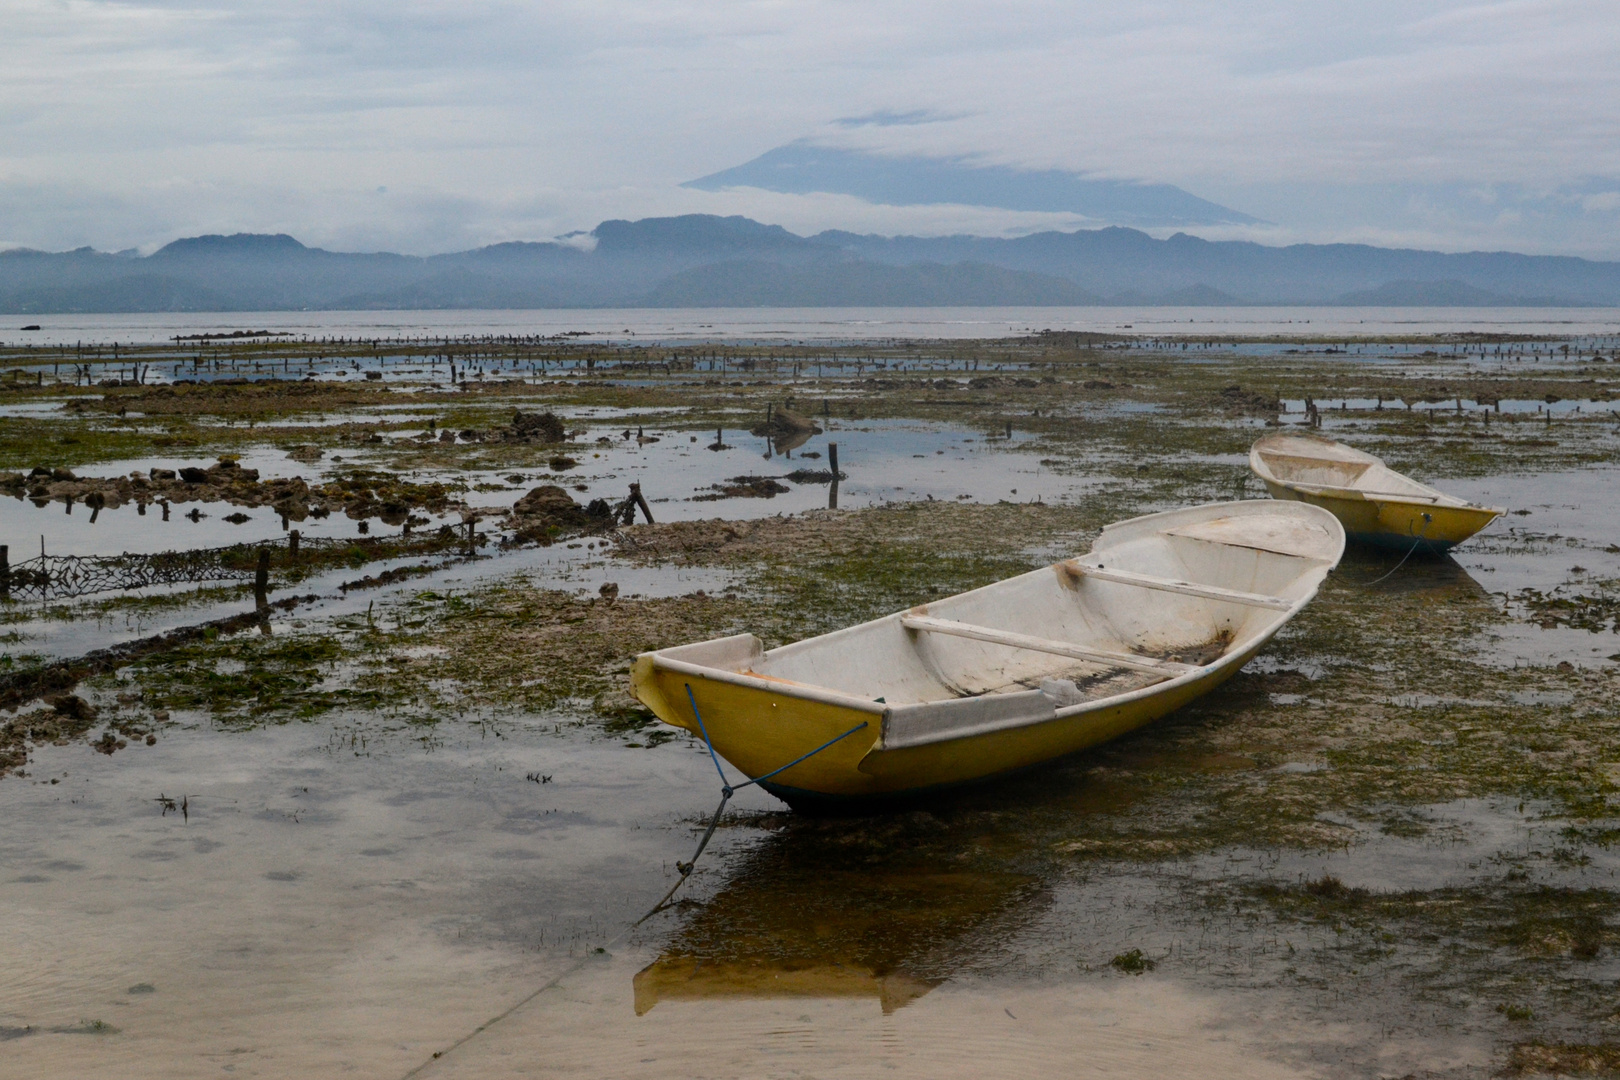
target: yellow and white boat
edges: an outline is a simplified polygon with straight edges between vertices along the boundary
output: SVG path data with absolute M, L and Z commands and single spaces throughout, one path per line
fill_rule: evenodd
M 760 784 L 795 807 L 903 796 L 1016 771 L 1118 737 L 1205 694 L 1235 673 L 1311 599 L 1344 550 L 1344 531 L 1332 514 L 1308 505 L 1259 500 L 1194 507 L 1134 519 L 1105 527 L 1088 555 L 838 631 L 766 651 L 757 636 L 744 634 L 641 654 L 632 668 L 632 691 L 662 720 L 700 737 L 752 779 L 802 759 Z
M 1321 507 L 1338 517 L 1350 541 L 1410 553 L 1416 550 L 1439 554 L 1468 539 L 1503 513 L 1504 509 L 1479 506 L 1441 492 L 1388 468 L 1380 458 L 1329 439 L 1313 435 L 1275 434 L 1260 439 L 1251 448 L 1249 465 L 1275 499 L 1299 501 Z

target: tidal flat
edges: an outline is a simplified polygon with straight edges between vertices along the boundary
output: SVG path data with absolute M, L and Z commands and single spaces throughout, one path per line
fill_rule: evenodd
M 1620 359 L 1613 340 L 1490 337 L 1174 341 L 1079 333 L 990 340 L 616 346 L 559 339 L 242 341 L 0 352 L 0 523 L 10 599 L 0 604 L 0 892 L 15 943 L 0 960 L 0 1075 L 723 1076 L 1233 1075 L 1291 1077 L 1606 1075 L 1620 1070 L 1620 706 Z M 659 723 L 627 693 L 635 652 L 748 629 L 775 646 L 1081 554 L 1109 521 L 1192 503 L 1265 496 L 1245 458 L 1255 438 L 1315 418 L 1322 433 L 1382 456 L 1397 470 L 1509 513 L 1447 559 L 1350 552 L 1316 599 L 1241 674 L 1206 698 L 1128 737 L 1030 773 L 876 817 L 805 818 L 753 788 L 738 798 L 673 906 L 636 923 L 676 880 L 720 794 L 704 746 Z

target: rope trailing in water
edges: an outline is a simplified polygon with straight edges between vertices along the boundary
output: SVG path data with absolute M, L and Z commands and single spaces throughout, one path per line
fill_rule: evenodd
M 675 863 L 680 876 L 667 893 L 644 915 L 632 925 L 638 925 L 665 908 L 671 898 L 692 873 L 696 863 L 710 841 L 729 801 L 738 790 L 763 782 L 825 750 L 852 734 L 869 726 L 869 721 L 864 721 L 814 749 L 767 773 L 739 784 L 732 785 L 724 772 L 702 719 L 689 683 L 685 688 L 706 747 L 721 781 L 721 800 L 698 844 L 690 861 Z
M 1359 586 L 1365 588 L 1370 588 L 1386 580 L 1398 571 L 1418 549 L 1424 543 L 1427 530 L 1433 519 L 1431 514 L 1424 512 L 1422 516 L 1424 520 L 1424 526 L 1417 536 L 1412 546 L 1393 569 L 1372 581 Z

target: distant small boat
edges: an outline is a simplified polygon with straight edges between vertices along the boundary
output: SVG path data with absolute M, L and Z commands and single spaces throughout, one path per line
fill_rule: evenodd
M 1276 434 L 1259 439 L 1250 450 L 1250 467 L 1276 499 L 1304 502 L 1327 509 L 1340 520 L 1350 541 L 1409 553 L 1415 550 L 1439 554 L 1468 539 L 1503 513 L 1504 509 L 1479 506 L 1441 492 L 1388 468 L 1378 457 L 1328 439 L 1313 435 Z
M 662 721 L 709 739 L 714 749 L 752 779 L 804 758 L 760 785 L 799 807 L 912 795 L 1023 769 L 1117 737 L 1200 697 L 1234 674 L 1311 599 L 1344 550 L 1344 531 L 1332 514 L 1307 505 L 1261 500 L 1193 507 L 1108 525 L 1086 556 L 770 651 L 750 633 L 641 654 L 632 666 L 632 690 Z

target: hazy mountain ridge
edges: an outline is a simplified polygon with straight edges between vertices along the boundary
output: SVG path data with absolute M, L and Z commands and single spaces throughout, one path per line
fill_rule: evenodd
M 742 217 L 691 216 L 603 222 L 592 234 L 594 250 L 556 242 L 511 242 L 435 256 L 335 252 L 305 246 L 287 234 L 213 235 L 180 239 L 143 258 L 81 249 L 57 253 L 21 250 L 0 252 L 0 311 L 22 314 L 152 311 L 689 306 L 875 306 L 1340 304 L 1389 306 L 1620 305 L 1620 263 L 1490 252 L 1456 254 L 1344 244 L 1271 247 L 1244 241 L 1208 241 L 1179 233 L 1162 241 L 1129 227 L 1039 233 L 1017 238 L 871 236 L 832 230 L 808 237 Z

